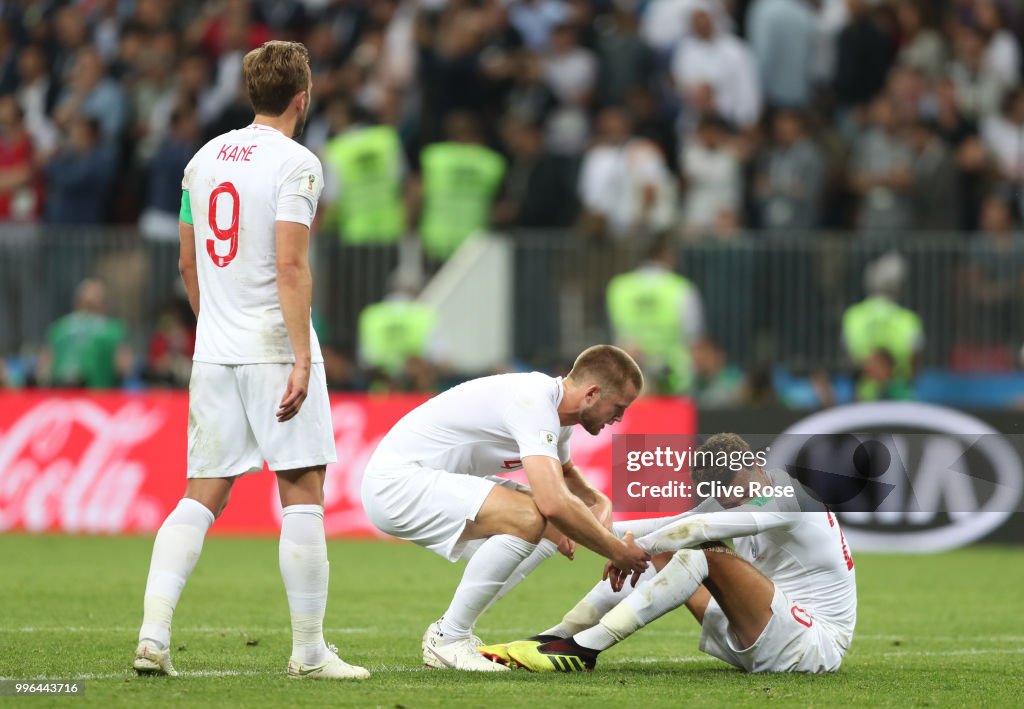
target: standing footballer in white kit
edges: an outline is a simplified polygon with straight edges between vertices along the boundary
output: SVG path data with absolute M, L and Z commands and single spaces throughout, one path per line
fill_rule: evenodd
M 384 437 L 368 463 L 362 483 L 362 500 L 367 516 L 381 531 L 419 544 L 452 561 L 468 558 L 463 577 L 444 616 L 429 626 L 422 640 L 423 660 L 428 667 L 480 671 L 507 671 L 508 666 L 491 661 L 476 650 L 483 642 L 472 633 L 477 619 L 492 605 L 558 549 L 571 558 L 577 542 L 611 560 L 620 569 L 628 573 L 644 571 L 649 557 L 627 534 L 621 540 L 609 531 L 612 521 L 610 500 L 589 484 L 570 458 L 569 441 L 575 423 L 596 436 L 605 425 L 618 422 L 642 389 L 644 379 L 635 361 L 623 349 L 599 344 L 582 353 L 565 379 L 534 372 L 483 377 L 461 384 L 429 400 L 402 418 Z M 529 488 L 495 477 L 502 473 L 523 468 L 530 484 Z
M 308 53 L 303 44 L 271 40 L 243 57 L 243 76 L 256 117 L 251 125 L 215 138 L 198 151 L 185 170 L 179 230 L 181 241 L 180 269 L 198 325 L 190 392 L 186 494 L 164 522 L 156 536 L 144 600 L 144 616 L 133 666 L 140 673 L 176 675 L 170 659 L 170 630 L 174 608 L 202 550 L 205 534 L 226 505 L 236 477 L 263 469 L 264 461 L 276 472 L 283 511 L 280 542 L 280 566 L 292 618 L 293 647 L 286 674 L 295 679 L 365 679 L 370 673 L 342 661 L 322 637 L 329 576 L 323 517 L 323 489 L 326 465 L 337 460 L 321 350 L 311 324 L 312 281 L 308 261 L 310 229 L 323 183 L 321 165 L 315 155 L 294 140 L 304 128 L 312 87 Z

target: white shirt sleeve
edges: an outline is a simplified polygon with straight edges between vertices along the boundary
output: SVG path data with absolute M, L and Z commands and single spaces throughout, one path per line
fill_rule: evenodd
M 560 462 L 564 465 L 571 459 L 571 454 L 570 443 L 573 431 L 573 427 L 569 426 L 561 429 L 558 441 L 558 457 Z
M 184 171 L 181 186 L 182 190 L 190 190 L 191 179 L 195 169 L 195 164 L 198 158 L 199 153 L 197 152 L 189 161 Z
M 305 156 L 297 165 L 288 172 L 279 189 L 275 220 L 299 223 L 309 227 L 316 213 L 318 201 L 323 189 L 323 173 L 319 160 L 311 154 Z
M 694 515 L 679 520 L 636 540 L 638 545 L 653 555 L 664 552 L 696 547 L 705 542 L 720 541 L 746 536 L 752 536 L 771 529 L 794 526 L 800 520 L 799 513 L 756 512 L 734 510 Z
M 513 402 L 505 412 L 503 417 L 511 436 L 518 443 L 521 459 L 534 454 L 553 458 L 561 462 L 559 446 L 560 427 L 557 415 L 550 402 L 539 396 L 535 397 L 525 396 Z

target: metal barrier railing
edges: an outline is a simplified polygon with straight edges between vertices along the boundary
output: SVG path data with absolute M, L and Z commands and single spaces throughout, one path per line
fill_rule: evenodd
M 995 367 L 1007 365 L 1024 342 L 1024 246 L 1015 235 L 1000 238 L 959 234 L 906 234 L 888 239 L 821 233 L 780 236 L 752 233 L 724 241 L 679 242 L 676 246 L 676 270 L 692 280 L 702 296 L 707 331 L 723 345 L 731 361 L 745 366 L 779 362 L 799 371 L 842 366 L 841 321 L 845 308 L 865 297 L 864 269 L 877 258 L 893 250 L 901 255 L 906 272 L 900 302 L 920 315 L 926 339 L 920 364 L 943 367 L 968 357 Z M 605 287 L 610 276 L 632 269 L 645 260 L 646 243 L 585 243 L 569 232 L 529 232 L 512 235 L 516 246 L 516 354 L 522 358 L 568 356 L 587 345 L 610 338 L 604 303 Z
M 779 361 L 799 370 L 841 363 L 840 324 L 844 308 L 864 297 L 863 274 L 867 263 L 892 249 L 902 254 L 907 270 L 902 302 L 922 316 L 926 339 L 921 364 L 946 367 L 962 349 L 1016 351 L 1024 341 L 1024 248 L 1015 237 L 915 234 L 887 240 L 830 234 L 810 234 L 785 237 L 751 234 L 724 241 L 679 243 L 677 269 L 693 281 L 702 295 L 707 330 L 723 344 L 731 360 L 742 365 Z M 49 324 L 69 310 L 76 285 L 86 276 L 97 276 L 107 284 L 111 313 L 125 321 L 137 347 L 144 347 L 162 307 L 180 287 L 177 269 L 178 243 L 145 241 L 135 229 L 0 226 L 0 354 L 34 351 L 42 342 Z M 644 261 L 644 243 L 585 243 L 570 231 L 512 233 L 515 257 L 515 356 L 536 365 L 567 358 L 589 344 L 610 339 L 604 305 L 607 279 Z M 364 306 L 385 296 L 389 277 L 399 262 L 398 246 L 347 246 L 330 237 L 314 239 L 315 307 L 330 330 L 328 337 L 336 347 L 354 349 L 357 317 Z

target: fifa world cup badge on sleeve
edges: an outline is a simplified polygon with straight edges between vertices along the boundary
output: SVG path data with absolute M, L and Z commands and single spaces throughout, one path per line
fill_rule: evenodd
M 304 192 L 310 195 L 314 195 L 316 188 L 316 175 L 312 172 L 305 172 L 301 178 L 300 189 Z

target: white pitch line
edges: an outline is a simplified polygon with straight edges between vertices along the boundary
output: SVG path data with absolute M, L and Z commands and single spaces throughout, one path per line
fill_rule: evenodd
M 1024 648 L 990 648 L 986 649 L 970 648 L 945 651 L 896 651 L 883 653 L 882 656 L 887 657 L 931 657 L 954 656 L 989 655 L 992 654 L 1020 654 L 1024 653 Z

